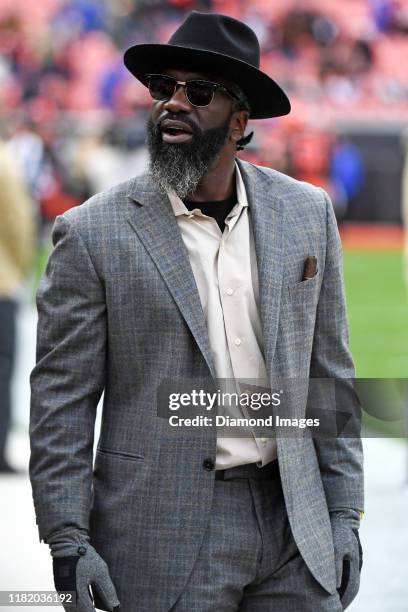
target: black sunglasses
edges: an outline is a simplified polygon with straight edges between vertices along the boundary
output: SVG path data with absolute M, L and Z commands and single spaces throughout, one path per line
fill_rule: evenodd
M 185 81 L 179 81 L 175 78 L 170 76 L 159 74 L 148 74 L 148 89 L 153 99 L 161 101 L 168 101 L 174 94 L 178 85 L 185 87 L 185 94 L 188 101 L 191 105 L 198 107 L 205 107 L 211 104 L 217 89 L 220 89 L 227 93 L 230 97 L 238 99 L 238 96 L 221 84 L 205 80 L 194 79 Z

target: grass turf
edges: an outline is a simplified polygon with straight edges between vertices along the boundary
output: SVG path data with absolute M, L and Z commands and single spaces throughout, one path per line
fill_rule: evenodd
M 403 282 L 402 253 L 398 252 L 344 251 L 344 270 L 350 332 L 350 345 L 356 365 L 357 376 L 363 378 L 408 378 L 408 292 Z
M 408 377 L 408 292 L 403 280 L 402 252 L 344 251 L 344 269 L 350 333 L 350 346 L 355 363 L 357 378 L 399 379 Z M 396 438 L 403 438 L 406 434 L 405 416 L 407 396 L 406 381 L 388 380 L 374 382 L 367 384 L 363 380 L 358 392 L 360 401 L 365 409 L 363 413 L 363 432 L 370 437 L 374 436 Z

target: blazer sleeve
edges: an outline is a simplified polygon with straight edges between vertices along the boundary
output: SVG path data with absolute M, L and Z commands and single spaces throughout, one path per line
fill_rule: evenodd
M 344 431 L 351 431 L 352 435 L 348 438 L 344 432 L 337 436 L 324 438 L 317 436 L 314 441 L 329 511 L 344 508 L 354 508 L 363 512 L 364 505 L 363 450 L 360 435 L 360 408 L 354 389 L 355 370 L 349 347 L 349 341 L 342 259 L 342 248 L 332 204 L 327 194 L 323 190 L 326 206 L 326 257 L 321 289 L 318 303 L 310 370 L 310 378 L 331 378 L 333 385 L 322 385 L 321 407 L 339 413 L 347 413 L 352 426 Z M 325 395 L 327 389 L 331 390 Z
M 38 323 L 37 334 L 36 364 L 30 375 L 31 395 L 29 431 L 31 450 L 29 471 L 40 541 L 53 531 L 69 524 L 89 530 L 89 516 L 92 497 L 93 445 L 96 409 L 105 385 L 106 343 L 106 307 L 104 287 L 96 272 L 84 240 L 66 215 L 56 217 L 52 234 L 54 248 L 37 292 Z

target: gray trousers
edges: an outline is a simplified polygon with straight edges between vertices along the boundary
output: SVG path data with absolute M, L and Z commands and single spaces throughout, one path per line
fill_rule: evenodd
M 240 473 L 245 474 L 245 467 L 226 471 L 234 478 L 221 481 L 216 480 L 211 517 L 200 552 L 185 589 L 170 612 L 339 612 L 343 609 L 337 594 L 329 595 L 314 578 L 301 557 L 292 535 L 286 512 L 280 480 L 259 480 L 252 478 L 235 478 Z

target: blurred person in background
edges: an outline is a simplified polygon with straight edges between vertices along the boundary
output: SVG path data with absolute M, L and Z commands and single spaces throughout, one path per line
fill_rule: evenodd
M 78 179 L 71 178 L 66 160 L 67 139 L 58 138 L 58 131 L 56 122 L 36 123 L 23 116 L 9 123 L 7 127 L 8 136 L 7 141 L 7 149 L 13 158 L 21 176 L 24 177 L 24 181 L 35 208 L 38 226 L 38 239 L 40 243 L 46 243 L 49 237 L 50 227 L 57 215 L 80 203 L 84 196 L 88 198 L 90 194 Z
M 144 142 L 133 141 L 129 142 L 131 135 L 128 129 L 120 128 L 117 123 L 104 127 L 87 128 L 77 140 L 72 157 L 72 174 L 78 182 L 87 185 L 91 194 L 100 192 L 112 186 L 141 173 L 145 169 L 148 157 Z
M 404 160 L 402 176 L 401 193 L 401 214 L 404 228 L 403 247 L 403 271 L 405 284 L 408 292 L 408 128 L 406 128 L 402 135 L 401 144 L 404 155 Z
M 354 199 L 358 196 L 365 184 L 365 170 L 363 158 L 359 147 L 344 136 L 339 136 L 331 150 L 330 167 L 330 176 L 332 183 L 332 197 L 337 220 L 339 227 L 348 211 L 349 207 L 352 207 Z
M 30 272 L 33 261 L 35 244 L 36 226 L 33 204 L 27 192 L 23 181 L 16 168 L 4 143 L 0 141 L 0 473 L 13 473 L 17 471 L 8 461 L 6 455 L 6 448 L 7 436 L 11 420 L 11 382 L 15 359 L 16 339 L 16 318 L 22 283 Z

